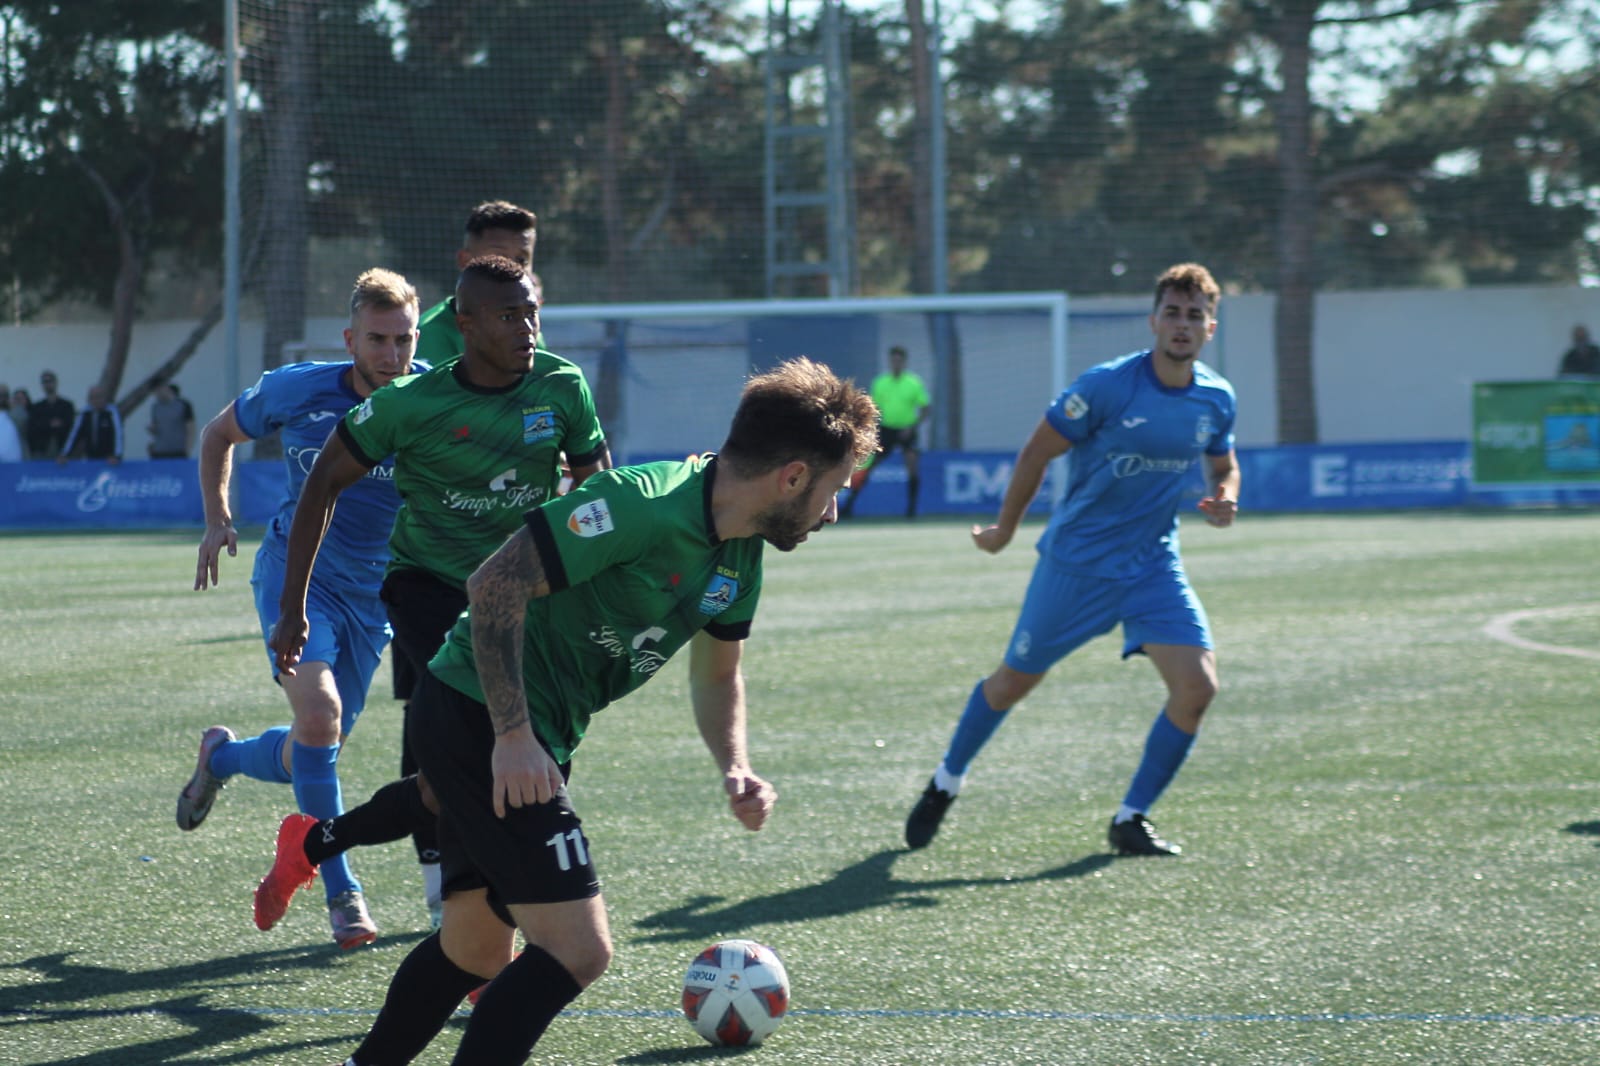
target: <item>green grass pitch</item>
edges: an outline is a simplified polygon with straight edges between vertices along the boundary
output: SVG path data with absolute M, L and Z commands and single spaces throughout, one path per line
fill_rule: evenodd
M 782 793 L 768 829 L 748 835 L 729 816 L 690 716 L 682 661 L 599 717 L 577 758 L 573 789 L 603 877 L 618 951 L 612 970 L 555 1022 L 532 1061 L 568 1064 L 1006 1064 L 1588 1064 L 1600 1061 L 1600 514 L 1247 515 L 1227 532 L 1185 522 L 1186 559 L 1217 633 L 1223 690 L 1184 771 L 1153 815 L 1187 853 L 1176 860 L 1112 859 L 1103 836 L 1162 695 L 1153 670 L 1104 637 L 1069 658 L 1010 719 L 977 762 L 942 834 L 926 851 L 904 851 L 901 829 L 973 683 L 998 660 L 1033 561 L 1034 524 L 998 558 L 973 550 L 963 522 L 857 523 L 825 531 L 792 555 L 770 554 L 764 605 L 745 655 L 754 764 Z M 192 592 L 196 533 L 0 536 L 0 1063 L 340 1063 L 372 1022 L 393 970 L 427 925 L 414 860 L 406 843 L 354 855 L 382 936 L 374 947 L 341 954 L 329 940 L 319 885 L 269 934 L 253 929 L 249 903 L 291 791 L 240 778 L 197 833 L 179 833 L 172 812 L 202 728 L 220 722 L 246 734 L 288 719 L 268 675 L 248 589 L 252 541 L 225 563 L 221 588 Z M 723 936 L 755 937 L 779 951 L 793 980 L 792 1013 L 764 1047 L 734 1056 L 703 1045 L 676 1011 L 682 971 L 701 946 Z M 384 670 L 341 765 L 347 800 L 363 799 L 396 772 L 400 716 Z M 464 1012 L 418 1062 L 448 1063 Z

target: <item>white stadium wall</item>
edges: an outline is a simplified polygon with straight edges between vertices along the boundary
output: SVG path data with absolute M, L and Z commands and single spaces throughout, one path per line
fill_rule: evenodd
M 1569 286 L 1325 293 L 1318 299 L 1314 340 L 1320 438 L 1329 443 L 1465 440 L 1470 436 L 1470 386 L 1474 381 L 1550 378 L 1577 322 L 1600 334 L 1600 289 Z M 1244 295 L 1225 298 L 1218 334 L 1206 357 L 1232 380 L 1240 396 L 1239 444 L 1259 447 L 1277 443 L 1272 295 Z M 108 330 L 104 322 L 66 325 L 0 327 L 0 382 L 38 394 L 38 375 L 45 367 L 58 372 L 61 392 L 81 405 L 103 362 Z M 1034 367 L 1043 356 L 1009 349 L 981 352 L 964 351 L 970 409 L 962 414 L 968 448 L 1014 448 L 1024 439 L 1051 396 L 1021 394 L 1008 368 L 1023 358 Z M 1141 297 L 1075 297 L 1069 302 L 1068 361 L 1070 373 L 1145 344 L 1148 300 Z M 225 372 L 220 328 L 214 331 L 176 378 L 202 423 L 260 374 L 261 324 L 245 322 L 237 374 Z M 150 374 L 188 336 L 190 322 L 162 322 L 137 325 L 124 386 Z M 342 352 L 342 317 L 308 319 L 306 337 L 313 354 Z M 143 457 L 146 419 L 140 410 L 129 421 L 129 455 Z M 562 351 L 560 317 L 551 313 L 544 328 L 552 349 Z M 929 376 L 928 355 L 914 346 L 911 369 Z M 582 355 L 576 360 L 593 374 L 599 368 Z M 1013 395 L 1009 409 L 994 406 Z

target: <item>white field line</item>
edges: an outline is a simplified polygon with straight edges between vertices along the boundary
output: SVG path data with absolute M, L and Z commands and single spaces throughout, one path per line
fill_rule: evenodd
M 1562 617 L 1600 612 L 1600 604 L 1588 604 L 1528 609 L 1511 612 L 1496 616 L 1483 626 L 1483 632 L 1491 638 L 1512 646 L 1528 650 L 1595 660 L 1600 660 L 1600 651 L 1538 642 L 1519 637 L 1514 631 L 1516 624 L 1531 618 Z

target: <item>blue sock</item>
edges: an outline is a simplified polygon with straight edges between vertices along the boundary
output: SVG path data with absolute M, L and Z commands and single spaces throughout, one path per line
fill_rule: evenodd
M 965 773 L 972 760 L 1003 722 L 1011 710 L 996 711 L 990 707 L 983 693 L 983 683 L 981 680 L 973 691 L 962 714 L 944 759 L 944 767 L 952 775 L 959 776 Z
M 338 745 L 323 747 L 304 745 L 295 741 L 291 753 L 294 793 L 300 810 L 320 820 L 331 819 L 343 813 L 342 792 L 337 772 Z M 359 891 L 361 886 L 350 870 L 343 853 L 323 862 L 320 869 L 328 900 L 348 891 Z
M 253 779 L 279 783 L 289 783 L 291 778 L 282 761 L 282 749 L 289 736 L 290 727 L 283 726 L 272 728 L 255 737 L 226 743 L 218 747 L 211 758 L 210 767 L 213 773 L 221 777 L 230 777 L 240 772 Z
M 1195 735 L 1183 732 L 1171 720 L 1163 709 L 1156 719 L 1148 735 L 1141 762 L 1133 777 L 1123 802 L 1125 807 L 1140 812 L 1148 812 L 1176 775 L 1184 761 L 1195 739 Z

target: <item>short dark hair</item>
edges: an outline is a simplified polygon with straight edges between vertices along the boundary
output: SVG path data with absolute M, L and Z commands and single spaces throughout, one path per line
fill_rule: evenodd
M 839 378 L 826 366 L 803 356 L 788 360 L 771 370 L 751 377 L 745 386 L 727 438 L 719 454 L 738 477 L 750 478 L 759 476 L 797 459 L 819 472 L 839 465 L 848 459 L 857 466 L 877 450 L 878 409 L 867 393 L 857 388 L 852 380 Z
M 1221 293 L 1220 287 L 1206 267 L 1198 263 L 1188 262 L 1171 266 L 1161 274 L 1156 283 L 1153 303 L 1155 309 L 1159 309 L 1161 300 L 1166 290 L 1170 289 L 1205 298 L 1214 313 L 1220 301 Z
M 481 236 L 485 231 L 498 229 L 522 233 L 536 230 L 537 218 L 534 212 L 503 200 L 481 202 L 472 210 L 466 222 L 465 233 L 469 236 Z
M 469 261 L 458 276 L 455 291 L 456 308 L 458 312 L 469 313 L 474 309 L 468 292 L 477 283 L 514 284 L 530 280 L 531 274 L 514 260 L 498 255 L 479 256 Z

